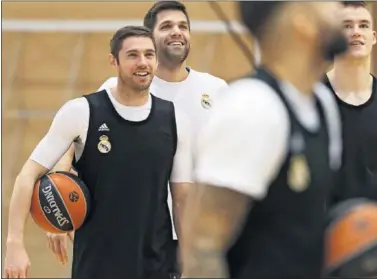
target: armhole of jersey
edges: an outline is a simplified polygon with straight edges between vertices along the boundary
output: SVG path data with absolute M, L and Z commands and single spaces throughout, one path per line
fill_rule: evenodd
M 80 157 L 76 162 L 76 156 L 75 152 L 73 157 L 72 164 L 72 169 L 77 172 L 79 172 L 78 170 L 79 164 L 84 156 L 86 152 L 87 146 L 87 144 L 90 128 L 92 126 L 91 122 L 92 118 L 91 116 L 92 110 L 92 104 L 89 100 L 89 96 L 91 95 L 84 95 L 81 97 L 85 98 L 88 104 L 89 111 L 88 120 L 88 128 L 86 132 L 86 141 L 85 141 L 81 156 Z
M 171 103 L 172 109 L 172 125 L 173 129 L 174 145 L 174 155 L 176 154 L 177 146 L 178 137 L 177 130 L 177 123 L 176 118 L 175 107 L 173 103 Z

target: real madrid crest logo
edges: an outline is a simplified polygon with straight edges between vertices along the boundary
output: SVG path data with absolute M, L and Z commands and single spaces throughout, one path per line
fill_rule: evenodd
M 288 185 L 292 190 L 296 192 L 300 192 L 305 191 L 308 187 L 310 183 L 310 173 L 308 165 L 305 156 L 300 154 L 301 155 L 293 155 L 293 156 L 290 161 L 290 164 L 288 172 Z
M 109 139 L 106 135 L 102 135 L 99 139 L 100 139 L 100 141 L 97 146 L 99 151 L 102 153 L 106 153 L 110 152 L 111 148 L 111 142 L 110 144 Z
M 202 94 L 201 105 L 202 103 L 203 108 L 207 109 L 211 108 L 211 104 L 212 106 L 210 96 L 207 94 Z

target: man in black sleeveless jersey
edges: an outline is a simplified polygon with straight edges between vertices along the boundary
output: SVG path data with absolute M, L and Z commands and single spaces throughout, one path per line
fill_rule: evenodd
M 321 277 L 326 212 L 324 207 L 329 189 L 333 182 L 334 173 L 340 165 L 341 153 L 341 141 L 340 120 L 335 101 L 327 88 L 320 81 L 329 60 L 347 49 L 347 43 L 338 18 L 339 4 L 335 2 L 302 2 L 251 1 L 239 3 L 244 22 L 260 46 L 263 67 L 259 67 L 254 77 L 246 77 L 231 84 L 224 97 L 213 110 L 207 126 L 198 141 L 195 176 L 199 184 L 197 192 L 190 198 L 183 240 L 183 278 L 210 278 L 317 279 Z
M 332 204 L 354 197 L 363 197 L 377 200 L 377 84 L 377 80 L 371 73 L 372 48 L 376 43 L 376 33 L 374 29 L 372 16 L 365 1 L 346 1 L 342 9 L 343 27 L 349 43 L 349 51 L 335 60 L 334 66 L 325 79 L 325 83 L 333 92 L 341 112 L 343 127 L 343 163 L 340 171 L 339 182 L 335 188 Z
M 144 27 L 127 26 L 117 31 L 111 41 L 111 63 L 117 71 L 118 83 L 116 87 L 74 99 L 66 103 L 57 113 L 47 134 L 33 152 L 18 176 L 15 185 L 10 207 L 9 228 L 5 261 L 5 278 L 27 278 L 30 262 L 23 243 L 24 225 L 29 212 L 33 188 L 39 177 L 51 169 L 73 142 L 75 146 L 76 168 L 81 178 L 89 188 L 91 200 L 91 209 L 85 223 L 75 232 L 73 256 L 72 278 L 127 278 L 138 279 L 169 278 L 175 267 L 175 248 L 172 236 L 172 226 L 167 203 L 168 181 L 174 187 L 183 187 L 191 181 L 192 164 L 191 133 L 188 119 L 174 107 L 172 103 L 150 95 L 149 89 L 157 64 L 154 39 L 150 30 Z

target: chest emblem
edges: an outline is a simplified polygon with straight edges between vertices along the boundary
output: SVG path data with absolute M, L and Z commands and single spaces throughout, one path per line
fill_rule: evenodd
M 310 172 L 308 164 L 305 156 L 301 154 L 296 154 L 291 157 L 289 165 L 288 176 L 287 180 L 289 188 L 292 190 L 296 192 L 302 192 L 306 190 L 309 186 L 310 182 Z
M 202 94 L 201 103 L 201 104 L 203 107 L 203 108 L 207 109 L 211 108 L 212 104 L 212 102 L 210 96 L 207 94 Z
M 110 152 L 111 148 L 111 142 L 110 144 L 108 136 L 104 135 L 102 135 L 99 139 L 100 141 L 97 146 L 98 150 L 102 153 L 106 153 Z

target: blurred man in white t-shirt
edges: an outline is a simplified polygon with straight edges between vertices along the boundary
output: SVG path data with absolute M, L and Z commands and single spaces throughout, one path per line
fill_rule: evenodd
M 202 126 L 206 121 L 211 110 L 221 89 L 227 87 L 227 83 L 222 79 L 207 73 L 196 71 L 187 66 L 187 58 L 190 51 L 190 20 L 184 5 L 177 1 L 157 1 L 146 14 L 144 18 L 144 25 L 152 30 L 157 45 L 158 68 L 150 88 L 152 94 L 160 98 L 167 100 L 172 101 L 177 108 L 186 113 L 191 122 L 192 132 L 194 138 L 198 133 Z M 171 214 L 174 221 L 173 235 L 174 239 L 178 239 L 179 234 L 179 217 L 187 196 L 187 189 L 182 189 L 169 192 L 168 201 Z M 48 234 L 50 247 L 59 258 L 66 258 L 66 244 L 67 238 L 60 235 L 56 235 Z M 70 170 L 73 156 L 72 147 L 55 168 L 61 170 Z M 109 77 L 101 86 L 98 91 L 117 86 L 117 77 Z

